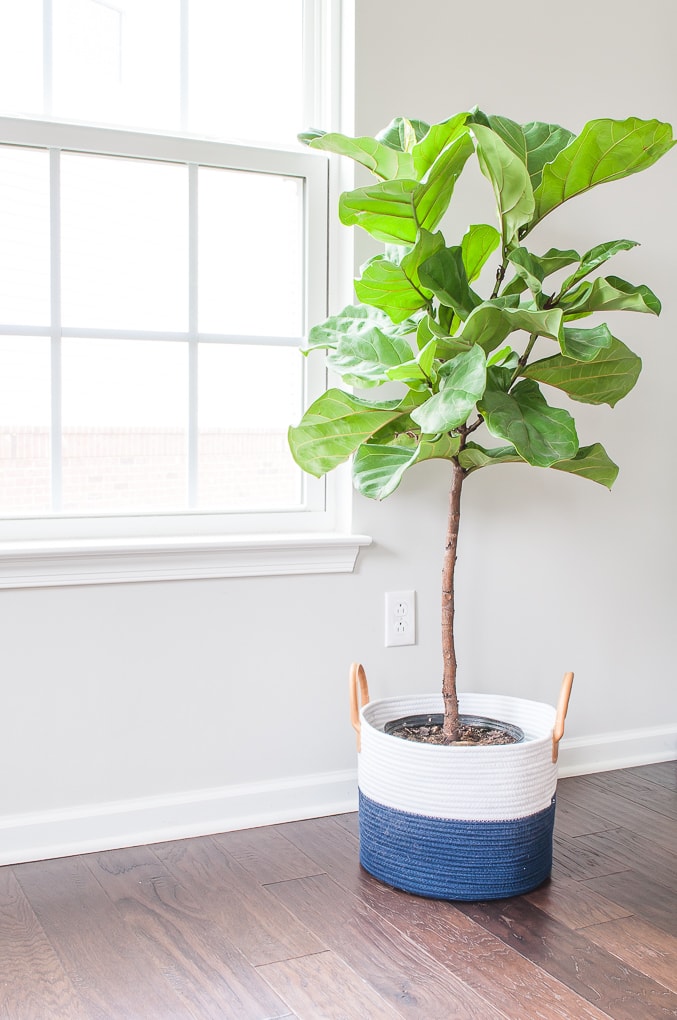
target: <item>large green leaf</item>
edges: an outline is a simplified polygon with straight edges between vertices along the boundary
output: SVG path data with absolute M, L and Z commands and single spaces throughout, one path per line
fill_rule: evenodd
M 413 353 L 411 347 L 404 337 L 389 337 L 375 327 L 369 332 L 356 337 L 342 337 L 335 350 L 330 353 L 327 359 L 327 364 L 333 371 L 342 376 L 346 384 L 369 388 L 384 383 L 388 378 L 387 371 L 390 367 L 410 361 Z
M 425 136 L 412 147 L 411 154 L 414 169 L 412 175 L 417 180 L 421 181 L 427 172 L 444 149 L 462 133 L 468 114 L 462 112 L 440 123 L 431 126 Z
M 383 180 L 390 180 L 398 178 L 412 178 L 414 174 L 414 162 L 411 153 L 396 150 L 370 137 L 353 138 L 339 133 L 329 132 L 314 138 L 309 143 L 312 148 L 335 153 L 351 158 L 368 169 Z
M 611 489 L 619 471 L 618 467 L 608 456 L 602 444 L 597 443 L 590 446 L 580 448 L 577 454 L 573 459 L 560 461 L 553 464 L 552 468 L 570 473 L 594 481 Z
M 412 180 L 388 181 L 343 193 L 339 200 L 339 217 L 342 223 L 348 226 L 359 225 L 374 237 L 387 243 L 404 244 L 415 244 L 418 226 L 414 213 L 413 196 L 420 185 Z
M 468 158 L 474 151 L 473 141 L 466 127 L 437 158 L 433 164 L 425 181 L 417 186 L 413 193 L 412 200 L 417 224 L 420 228 L 430 231 L 434 231 L 448 208 L 456 182 Z
M 433 293 L 442 304 L 453 309 L 460 318 L 465 319 L 476 306 L 481 303 L 481 298 L 470 288 L 464 264 L 461 245 L 448 248 L 444 248 L 436 252 L 423 262 L 419 268 L 419 278 L 424 287 Z
M 544 279 L 561 269 L 580 261 L 581 257 L 575 250 L 561 250 L 552 247 L 543 256 L 535 256 L 530 253 L 532 258 L 538 266 L 537 278 Z M 503 296 L 521 294 L 528 286 L 526 279 L 517 271 L 516 275 L 504 288 L 502 292 Z M 519 248 L 514 251 L 524 250 Z
M 508 463 L 525 463 L 513 446 L 507 446 L 488 449 L 469 441 L 465 447 L 458 455 L 458 460 L 460 464 L 468 473 L 493 464 Z
M 527 288 L 531 290 L 534 295 L 538 295 L 542 293 L 545 270 L 538 258 L 521 246 L 514 249 L 509 253 L 508 257 L 514 268 L 517 275 L 522 278 Z
M 358 337 L 370 334 L 375 327 L 388 336 L 402 336 L 414 331 L 416 327 L 416 323 L 406 322 L 395 325 L 388 316 L 376 309 L 360 305 L 348 305 L 337 316 L 332 316 L 312 328 L 308 337 L 308 347 L 301 353 L 308 354 L 311 350 L 325 348 L 334 349 L 345 336 Z
M 623 239 L 601 243 L 586 253 L 581 259 L 579 267 L 562 283 L 561 292 L 564 293 L 620 251 L 627 251 L 637 246 L 637 242 Z
M 641 360 L 620 341 L 612 337 L 612 343 L 600 351 L 593 361 L 585 362 L 574 361 L 568 357 L 558 355 L 534 362 L 522 370 L 524 376 L 557 388 L 567 393 L 572 399 L 589 404 L 608 404 L 612 407 L 634 387 L 641 370 Z
M 562 311 L 558 308 L 543 310 L 532 310 L 521 308 L 513 308 L 487 301 L 478 306 L 467 319 L 461 332 L 461 336 L 464 340 L 480 345 L 487 354 L 496 349 L 511 332 L 523 330 L 531 334 L 537 334 L 559 341 L 562 334 Z
M 481 348 L 474 346 L 468 351 L 445 363 L 440 370 L 440 384 L 443 388 L 414 410 L 410 415 L 425 434 L 434 435 L 452 430 L 465 422 L 484 391 L 486 383 L 486 359 Z
M 661 304 L 656 295 L 645 285 L 633 285 L 617 277 L 610 276 L 606 278 L 600 277 L 591 282 L 587 280 L 561 304 L 567 317 L 573 318 L 596 311 L 620 310 L 660 314 Z
M 511 248 L 517 240 L 520 228 L 530 221 L 534 212 L 534 196 L 531 182 L 526 166 L 508 145 L 491 129 L 480 125 L 474 125 L 473 130 L 477 140 L 477 151 L 481 170 L 493 186 L 501 221 L 504 248 Z
M 461 247 L 462 251 L 462 258 L 468 280 L 471 283 L 478 278 L 487 260 L 500 244 L 500 234 L 493 226 L 486 224 L 472 224 L 462 239 Z
M 304 415 L 299 425 L 290 427 L 288 437 L 290 449 L 296 463 L 304 470 L 318 478 L 348 459 L 360 445 L 377 431 L 403 414 L 401 401 L 392 401 L 374 404 L 337 389 L 330 389 L 313 402 Z
M 411 152 L 418 141 L 422 140 L 430 129 L 430 125 L 421 120 L 398 117 L 393 120 L 376 135 L 376 140 L 396 150 L 407 152 Z
M 355 293 L 360 301 L 383 310 L 394 323 L 400 323 L 422 308 L 427 306 L 432 295 L 416 288 L 405 272 L 403 266 L 394 262 L 382 255 L 377 255 L 362 267 L 360 279 L 355 281 Z
M 458 452 L 460 441 L 459 437 L 444 436 L 434 442 L 421 442 L 404 446 L 398 445 L 384 445 L 372 442 L 365 443 L 358 449 L 353 462 L 353 478 L 356 489 L 369 498 L 382 500 L 392 493 L 398 486 L 406 470 L 415 464 L 430 459 L 450 459 Z
M 622 121 L 603 119 L 588 122 L 580 134 L 549 163 L 544 166 L 541 181 L 535 192 L 535 209 L 532 223 L 538 222 L 548 213 L 567 200 L 599 184 L 623 178 L 649 167 L 670 149 L 673 143 L 671 125 L 654 120 L 647 121 L 632 117 Z
M 511 442 L 522 458 L 534 466 L 547 467 L 558 461 L 573 458 L 578 450 L 578 440 L 573 419 L 567 411 L 549 406 L 536 383 L 530 380 L 523 380 L 509 393 L 488 388 L 478 406 L 489 431 L 496 437 Z
M 568 357 L 578 361 L 589 362 L 596 359 L 601 350 L 611 346 L 613 338 L 607 325 L 603 324 L 587 329 L 564 327 L 560 342 L 562 353 Z
M 573 133 L 558 125 L 536 122 L 521 125 L 505 117 L 492 115 L 485 118 L 486 124 L 496 132 L 526 166 L 534 189 L 539 185 L 544 165 L 552 161 L 559 152 L 575 137 Z
M 418 353 L 416 357 L 406 362 L 392 367 L 387 370 L 387 376 L 390 380 L 402 382 L 413 389 L 424 391 L 437 380 L 437 373 L 434 367 L 435 356 L 438 342 L 436 338 L 432 338 Z

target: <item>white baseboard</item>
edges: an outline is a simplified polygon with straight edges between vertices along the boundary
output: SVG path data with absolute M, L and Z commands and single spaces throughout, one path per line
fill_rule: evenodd
M 0 865 L 26 862 L 146 844 L 353 811 L 357 808 L 357 770 L 345 770 L 269 782 L 252 783 L 164 796 L 142 798 L 26 814 L 0 817 Z M 677 759 L 677 726 L 656 727 L 576 738 L 564 738 L 560 744 L 559 773 L 561 778 Z
M 612 770 L 677 759 L 677 725 L 653 727 L 573 738 L 563 738 L 560 745 L 559 760 L 559 777 L 564 777 Z
M 150 797 L 27 814 L 0 817 L 0 865 L 33 861 L 165 841 L 352 811 L 357 809 L 357 770 L 346 770 L 269 782 L 253 783 L 165 796 Z

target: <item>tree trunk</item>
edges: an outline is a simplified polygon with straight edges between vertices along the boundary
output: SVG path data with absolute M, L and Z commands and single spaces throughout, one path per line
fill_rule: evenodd
M 465 472 L 454 458 L 452 462 L 452 478 L 449 499 L 449 509 L 442 579 L 442 635 L 444 720 L 443 731 L 446 743 L 451 743 L 458 736 L 458 701 L 456 687 L 456 679 L 457 667 L 454 632 L 454 579 L 460 518 L 461 490 Z

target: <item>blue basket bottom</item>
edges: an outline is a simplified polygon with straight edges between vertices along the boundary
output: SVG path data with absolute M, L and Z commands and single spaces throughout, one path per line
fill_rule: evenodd
M 474 901 L 509 897 L 525 893 L 539 886 L 549 877 L 552 866 L 552 848 L 555 806 L 554 796 L 549 807 L 533 815 L 509 821 L 459 821 L 422 816 L 383 806 L 359 792 L 360 861 L 363 867 L 376 878 L 396 888 L 429 898 Z

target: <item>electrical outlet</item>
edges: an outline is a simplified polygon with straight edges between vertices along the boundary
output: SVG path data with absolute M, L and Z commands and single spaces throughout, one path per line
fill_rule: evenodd
M 416 644 L 416 624 L 415 591 L 385 592 L 385 647 L 407 645 Z

